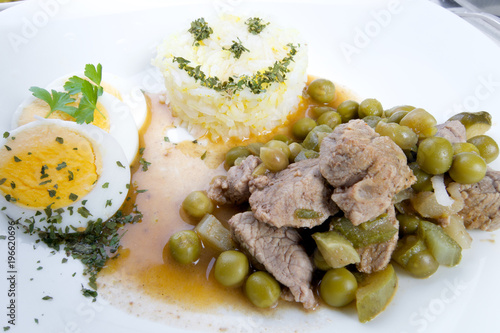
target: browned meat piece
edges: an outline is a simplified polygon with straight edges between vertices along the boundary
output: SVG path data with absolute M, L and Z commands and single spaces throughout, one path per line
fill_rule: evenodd
M 261 176 L 250 182 L 251 195 L 249 199 L 250 205 L 255 216 L 259 221 L 267 223 L 276 227 L 314 227 L 324 222 L 330 215 L 334 215 L 338 210 L 334 202 L 330 200 L 332 189 L 321 175 L 317 159 L 310 159 L 291 164 L 288 168 L 279 172 Z
M 435 136 L 446 138 L 448 140 L 452 143 L 466 142 L 466 132 L 465 128 L 461 122 L 457 120 L 449 121 L 442 124 L 436 126 L 438 130 Z
M 215 179 L 208 191 L 208 197 L 218 204 L 228 204 L 226 203 L 240 204 L 248 200 L 250 196 L 249 186 L 249 182 L 253 177 L 252 173 L 261 162 L 261 161 L 258 157 L 251 155 L 244 159 L 240 165 L 231 167 L 228 171 L 226 178 L 220 177 Z
M 306 309 L 310 309 L 315 307 L 316 303 L 315 297 L 310 285 L 312 278 L 313 266 L 309 258 L 302 245 L 300 245 L 301 238 L 297 230 L 290 228 L 276 228 L 265 223 L 257 221 L 251 212 L 245 212 L 234 215 L 228 222 L 234 239 L 252 256 L 260 263 L 264 265 L 265 269 L 276 278 L 277 281 L 289 288 L 296 302 L 301 302 Z
M 351 221 L 355 226 L 368 221 L 380 215 L 391 206 L 393 196 L 400 191 L 409 187 L 417 180 L 407 165 L 406 157 L 403 152 L 391 139 L 379 135 L 362 120 L 353 120 L 348 123 L 340 125 L 322 141 L 319 160 L 320 172 L 335 189 L 332 195 L 332 199 Z
M 361 248 L 356 249 L 360 257 L 361 261 L 357 265 L 358 271 L 366 273 L 370 273 L 382 270 L 386 268 L 391 259 L 391 256 L 396 247 L 398 239 L 398 232 L 389 240 L 379 244 L 374 244 Z M 394 206 L 390 206 L 387 212 L 391 219 L 392 224 L 397 228 L 399 228 L 399 223 L 395 216 Z
M 464 201 L 464 207 L 458 214 L 463 217 L 465 226 L 469 229 L 479 229 L 487 231 L 493 231 L 500 228 L 500 172 L 489 169 L 483 179 L 478 183 L 470 185 L 462 185 L 461 194 Z

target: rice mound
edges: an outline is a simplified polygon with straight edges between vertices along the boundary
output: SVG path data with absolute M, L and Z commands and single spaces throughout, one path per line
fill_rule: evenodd
M 230 15 L 224 15 L 217 19 L 212 19 L 205 21 L 214 32 L 207 38 L 196 42 L 187 25 L 183 31 L 171 35 L 159 45 L 153 64 L 160 69 L 165 79 L 166 96 L 174 115 L 181 120 L 181 125 L 186 127 L 196 138 L 207 134 L 213 140 L 221 139 L 225 141 L 232 137 L 246 138 L 253 134 L 269 131 L 285 121 L 289 113 L 297 107 L 307 79 L 307 45 L 298 41 L 298 34 L 295 30 L 283 29 L 270 22 L 258 35 L 250 33 L 246 18 Z M 238 81 L 242 78 L 260 75 L 288 57 L 287 67 L 283 82 L 263 83 L 264 92 L 254 93 L 245 83 L 241 89 L 218 91 L 212 87 L 204 86 L 200 79 L 196 79 L 188 74 L 188 70 L 180 68 L 180 63 L 175 61 L 179 57 L 189 61 L 188 65 L 192 68 L 198 67 L 207 77 L 216 78 L 221 82 L 232 79 Z M 242 52 L 238 60 L 229 50 L 234 42 L 240 42 L 249 52 Z M 291 57 L 292 47 L 297 51 Z

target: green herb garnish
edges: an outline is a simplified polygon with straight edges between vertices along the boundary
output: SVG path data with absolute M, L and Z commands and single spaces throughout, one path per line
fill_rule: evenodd
M 144 158 L 141 158 L 139 161 L 139 162 L 142 166 L 142 171 L 148 171 L 148 168 L 151 164 L 151 162 L 147 162 Z
M 248 31 L 253 34 L 256 35 L 260 33 L 269 23 L 263 23 L 263 21 L 261 18 L 255 17 L 254 18 L 250 18 L 244 23 L 248 25 Z
M 93 64 L 86 64 L 84 74 L 90 81 L 76 76 L 71 77 L 64 85 L 65 92 L 58 92 L 54 90 L 50 92 L 45 89 L 38 87 L 32 87 L 29 89 L 32 93 L 34 97 L 38 98 L 46 102 L 51 109 L 45 118 L 47 118 L 55 111 L 61 111 L 75 118 L 76 123 L 80 124 L 84 123 L 91 123 L 94 119 L 94 111 L 96 110 L 102 114 L 97 107 L 97 98 L 103 94 L 103 87 L 101 86 L 102 72 L 102 67 L 99 63 L 96 68 Z M 78 107 L 69 105 L 77 100 L 71 96 L 81 94 L 81 96 Z
M 50 296 L 45 296 L 41 299 L 44 300 L 51 300 L 54 298 Z
M 233 53 L 235 58 L 238 59 L 239 59 L 242 53 L 245 52 L 249 52 L 250 50 L 244 47 L 242 44 L 241 40 L 238 37 L 238 42 L 234 41 L 235 40 L 232 41 L 233 43 L 230 48 L 224 48 L 222 49 L 227 50 Z
M 297 53 L 297 47 L 292 44 L 286 44 L 290 49 L 286 56 L 281 60 L 275 62 L 273 66 L 269 67 L 265 70 L 257 72 L 251 76 L 243 75 L 239 77 L 229 77 L 227 81 L 221 82 L 219 78 L 207 76 L 201 69 L 201 65 L 194 67 L 189 65 L 190 61 L 180 57 L 174 57 L 171 61 L 179 63 L 178 67 L 186 72 L 203 86 L 219 92 L 224 92 L 230 95 L 247 87 L 249 88 L 252 93 L 257 94 L 265 92 L 268 85 L 276 82 L 279 83 L 284 82 L 286 75 L 289 71 L 288 67 L 293 60 L 294 55 Z
M 195 41 L 193 45 L 199 46 L 200 45 L 199 41 L 201 41 L 207 38 L 213 33 L 213 28 L 209 27 L 207 21 L 206 23 L 203 17 L 191 22 L 191 28 L 187 31 L 192 34 Z
M 75 201 L 78 199 L 78 195 L 74 194 L 75 193 L 70 193 L 69 198 L 70 200 L 74 202 Z
M 63 162 L 59 164 L 58 165 L 56 168 L 57 172 L 58 171 L 66 167 L 67 167 L 67 166 L 66 162 Z

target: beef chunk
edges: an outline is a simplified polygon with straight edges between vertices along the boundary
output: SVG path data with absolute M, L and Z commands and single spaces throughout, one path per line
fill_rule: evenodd
M 398 232 L 393 237 L 385 242 L 377 244 L 373 244 L 365 247 L 356 249 L 360 257 L 361 261 L 357 265 L 358 271 L 366 273 L 370 273 L 382 270 L 386 268 L 391 259 L 392 254 L 397 245 L 398 237 Z M 395 216 L 394 206 L 391 205 L 387 212 L 391 222 L 396 228 L 399 228 L 399 223 Z
M 253 177 L 252 173 L 261 162 L 261 161 L 258 157 L 251 155 L 244 159 L 240 165 L 231 167 L 228 171 L 226 178 L 221 177 L 216 179 L 210 186 L 208 193 L 208 197 L 218 204 L 228 204 L 226 203 L 240 204 L 247 201 L 250 196 L 249 186 L 249 182 Z
M 334 202 L 330 200 L 332 189 L 321 175 L 317 158 L 294 163 L 284 170 L 279 172 L 261 176 L 250 182 L 250 189 L 252 193 L 249 199 L 250 206 L 255 216 L 259 221 L 267 223 L 276 227 L 313 227 L 322 223 L 331 215 L 335 214 L 338 210 Z
M 312 277 L 313 267 L 311 261 L 301 244 L 300 246 L 301 238 L 297 230 L 290 228 L 276 228 L 265 223 L 257 221 L 251 212 L 245 212 L 234 215 L 228 222 L 234 239 L 252 256 L 260 263 L 264 266 L 267 271 L 275 277 L 277 281 L 289 288 L 296 302 L 301 302 L 306 309 L 311 309 L 316 305 L 316 301 L 310 285 Z
M 333 132 L 323 139 L 321 146 L 319 161 L 320 172 L 335 189 L 332 195 L 332 199 L 351 221 L 355 225 L 371 220 L 386 211 L 392 204 L 392 199 L 395 194 L 413 184 L 417 180 L 407 165 L 406 157 L 403 152 L 391 139 L 379 135 L 362 120 L 352 120 L 348 123 L 337 126 Z
M 455 143 L 466 142 L 466 130 L 462 123 L 456 119 L 452 121 L 448 121 L 442 124 L 436 126 L 438 130 L 435 136 L 446 138 L 451 143 Z
M 461 185 L 461 194 L 464 201 L 464 207 L 458 214 L 463 217 L 465 226 L 469 229 L 479 229 L 487 231 L 493 231 L 500 228 L 500 172 L 488 169 L 484 178 L 478 183 L 470 185 Z

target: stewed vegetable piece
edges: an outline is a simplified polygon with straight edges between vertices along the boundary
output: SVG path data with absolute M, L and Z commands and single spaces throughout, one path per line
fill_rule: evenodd
M 358 286 L 357 281 L 353 274 L 345 268 L 329 269 L 323 277 L 320 284 L 320 297 L 329 305 L 335 307 L 342 307 L 352 302 L 355 298 Z
M 184 230 L 178 232 L 171 236 L 168 243 L 171 255 L 175 260 L 181 264 L 187 264 L 195 262 L 200 257 L 201 249 L 201 243 L 199 238 L 195 232 L 191 230 Z
M 249 300 L 256 306 L 260 308 L 267 308 L 273 306 L 278 300 L 281 293 L 281 289 L 280 286 L 273 276 L 268 273 L 264 271 L 257 271 L 250 275 L 247 280 L 245 284 L 245 292 Z
M 198 219 L 202 218 L 205 214 L 209 214 L 213 212 L 214 206 L 212 202 L 204 192 L 200 191 L 193 191 L 186 197 L 182 204 L 182 207 L 187 214 L 193 217 Z
M 459 183 L 464 184 L 473 184 L 483 179 L 486 173 L 487 165 L 483 158 L 475 153 L 469 152 L 464 152 L 454 156 L 452 165 L 449 171 L 449 174 L 453 180 Z
M 451 144 L 447 139 L 440 137 L 430 137 L 423 140 L 419 145 L 417 155 L 417 163 L 422 170 L 433 175 L 446 173 L 450 169 L 453 159 L 453 148 Z
M 498 145 L 492 137 L 485 135 L 478 135 L 467 140 L 468 143 L 472 143 L 478 149 L 481 156 L 485 161 L 485 162 L 489 164 L 497 158 L 499 154 L 499 149 Z
M 317 102 L 322 103 L 330 103 L 335 97 L 335 87 L 334 83 L 329 80 L 325 79 L 316 79 L 310 83 L 307 89 L 307 92 L 312 99 Z
M 249 271 L 249 262 L 246 256 L 242 252 L 231 250 L 221 253 L 217 259 L 214 266 L 214 276 L 217 281 L 224 286 L 229 287 L 236 287 L 242 285 Z

